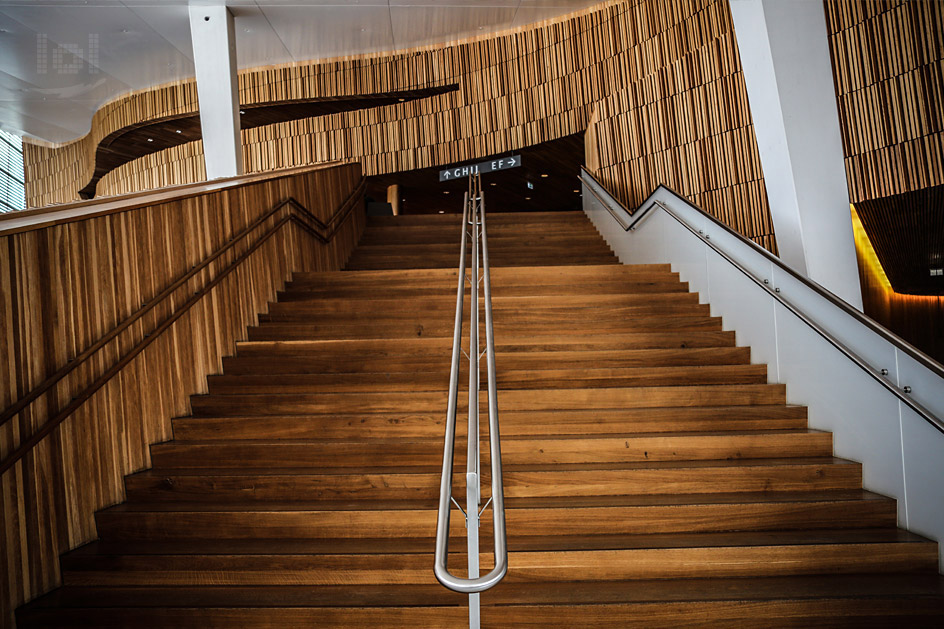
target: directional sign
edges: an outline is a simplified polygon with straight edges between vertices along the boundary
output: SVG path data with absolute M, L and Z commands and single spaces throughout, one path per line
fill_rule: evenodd
M 439 182 L 448 181 L 468 176 L 469 174 L 484 173 L 517 167 L 521 165 L 521 158 L 519 154 L 514 156 L 499 158 L 474 164 L 447 168 L 439 172 Z

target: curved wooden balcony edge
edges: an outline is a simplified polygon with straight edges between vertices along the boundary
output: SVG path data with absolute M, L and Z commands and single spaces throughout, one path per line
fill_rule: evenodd
M 69 403 L 12 451 L 0 464 L 0 475 L 4 474 L 99 390 L 167 329 L 286 224 L 292 222 L 323 243 L 329 243 L 363 196 L 367 185 L 362 177 L 357 185 L 326 224 L 292 197 L 278 203 L 201 262 L 171 284 L 103 336 L 0 414 L 0 426 L 16 416 L 78 367 L 84 364 L 97 352 L 205 269 L 213 262 L 245 239 L 286 206 L 292 210 L 288 215 L 282 218 L 220 272 L 149 332 L 91 383 L 71 399 Z

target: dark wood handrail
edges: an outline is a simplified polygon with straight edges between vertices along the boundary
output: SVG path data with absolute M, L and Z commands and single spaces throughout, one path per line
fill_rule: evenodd
M 11 419 L 75 369 L 86 362 L 91 356 L 214 261 L 228 251 L 281 209 L 291 206 L 304 218 L 292 213 L 280 220 L 227 267 L 150 332 L 78 394 L 61 410 L 18 446 L 0 465 L 0 474 L 4 473 L 77 409 L 171 325 L 288 222 L 293 222 L 323 243 L 330 242 L 343 222 L 354 209 L 366 186 L 365 180 L 361 179 L 359 183 L 326 224 L 295 199 L 291 197 L 277 204 L 269 211 L 237 234 L 226 244 L 165 289 L 158 295 L 35 388 L 0 415 L 0 425 Z

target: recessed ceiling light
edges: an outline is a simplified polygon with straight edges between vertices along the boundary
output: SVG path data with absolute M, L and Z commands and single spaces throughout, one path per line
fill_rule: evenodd
M 546 178 L 550 176 L 549 175 L 545 173 L 540 175 L 542 178 Z
M 149 142 L 153 142 L 153 139 L 152 138 L 148 138 L 147 141 Z
M 531 197 L 525 197 L 525 200 L 531 200 Z
M 440 214 L 444 214 L 444 212 L 445 211 L 441 210 L 437 212 Z
M 574 193 L 578 193 L 581 192 L 577 189 L 573 190 Z
M 490 185 L 493 186 L 497 186 L 497 183 L 493 182 L 491 182 Z
M 245 114 L 245 110 L 240 110 L 240 115 L 244 115 Z
M 450 191 L 446 190 L 447 191 L 443 191 L 443 194 L 450 194 Z
M 175 130 L 175 133 L 180 134 L 182 133 L 181 130 L 177 129 L 179 130 Z
M 398 101 L 401 102 L 405 102 L 406 99 L 404 98 L 399 98 Z

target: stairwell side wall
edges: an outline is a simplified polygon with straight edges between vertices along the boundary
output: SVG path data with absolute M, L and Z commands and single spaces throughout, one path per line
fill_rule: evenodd
M 736 331 L 737 345 L 751 347 L 751 363 L 767 365 L 769 382 L 787 384 L 787 403 L 808 406 L 810 428 L 833 432 L 834 455 L 863 463 L 863 487 L 898 500 L 898 525 L 935 540 L 944 542 L 944 456 L 944 435 L 841 352 L 769 293 L 774 290 L 856 354 L 877 373 L 885 369 L 884 377 L 939 417 L 944 417 L 944 378 L 854 318 L 726 230 L 662 187 L 645 200 L 642 208 L 661 200 L 703 235 L 698 237 L 665 212 L 654 208 L 630 231 L 625 231 L 584 183 L 584 211 L 623 264 L 667 263 L 697 292 L 701 303 L 710 303 L 712 316 L 721 316 L 724 329 Z M 703 238 L 708 239 L 764 283 L 764 289 L 712 249 Z M 939 544 L 940 566 L 944 567 L 944 544 Z
M 206 375 L 220 372 L 222 357 L 230 354 L 294 271 L 338 270 L 345 263 L 363 231 L 366 219 L 362 202 L 340 218 L 327 245 L 291 217 L 291 206 L 283 206 L 243 237 L 238 235 L 287 198 L 292 197 L 326 224 L 348 198 L 362 190 L 359 164 L 353 164 L 269 179 L 228 190 L 21 232 L 0 237 L 0 407 L 7 409 L 187 273 L 236 237 L 233 247 L 187 281 L 45 393 L 0 426 L 0 459 L 4 459 L 99 378 L 108 377 L 106 382 L 0 478 L 0 627 L 13 626 L 13 609 L 59 584 L 59 554 L 96 538 L 94 511 L 124 500 L 123 476 L 150 466 L 149 445 L 172 438 L 170 418 L 189 414 L 189 396 L 206 391 Z M 152 342 L 125 365 L 116 365 L 121 357 L 152 334 Z M 159 325 L 186 307 L 181 316 L 163 330 Z

